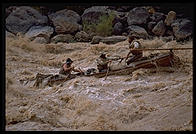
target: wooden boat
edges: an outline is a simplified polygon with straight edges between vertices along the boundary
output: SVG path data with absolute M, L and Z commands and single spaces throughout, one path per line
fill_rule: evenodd
M 173 58 L 174 60 L 174 56 L 173 52 L 170 51 L 170 52 L 162 54 L 154 55 L 144 58 L 142 58 L 146 60 L 144 60 L 136 61 L 132 63 L 131 64 L 131 65 L 125 67 L 120 69 L 114 70 L 112 70 L 108 72 L 102 72 L 86 75 L 84 76 L 94 76 L 100 78 L 106 76 L 107 73 L 107 77 L 109 75 L 122 75 L 129 74 L 136 70 L 140 68 L 148 68 L 165 67 L 172 66 L 174 63 Z
M 172 66 L 174 63 L 174 57 L 176 57 L 171 50 L 170 52 L 163 54 L 157 54 L 151 55 L 148 57 L 143 57 L 143 60 L 136 61 L 127 66 L 124 67 L 119 69 L 113 70 L 106 72 L 102 72 L 90 74 L 85 74 L 87 73 L 81 74 L 74 74 L 68 77 L 69 76 L 63 76 L 59 74 L 54 75 L 52 74 L 44 74 L 38 73 L 33 79 L 21 80 L 20 79 L 21 84 L 26 85 L 29 83 L 33 83 L 33 87 L 42 88 L 46 86 L 50 86 L 57 85 L 61 84 L 68 80 L 72 79 L 79 76 L 88 76 L 86 77 L 94 76 L 100 78 L 105 76 L 114 75 L 124 75 L 129 74 L 136 70 L 140 68 L 148 68 L 165 67 Z

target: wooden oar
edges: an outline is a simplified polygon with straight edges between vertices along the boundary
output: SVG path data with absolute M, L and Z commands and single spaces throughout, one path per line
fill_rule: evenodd
M 183 50 L 194 49 L 192 48 L 157 48 L 159 49 L 155 48 L 144 48 L 142 49 L 131 49 L 134 50 L 139 50 L 137 51 L 141 50 L 144 51 L 148 51 L 161 50 Z

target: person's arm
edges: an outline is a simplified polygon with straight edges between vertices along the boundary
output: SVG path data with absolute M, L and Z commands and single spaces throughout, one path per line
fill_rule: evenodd
M 125 62 L 127 60 L 132 51 L 130 50 L 126 57 Z
M 84 72 L 80 69 L 77 69 L 73 68 L 73 71 L 78 72 L 82 72 L 80 73 Z
M 100 59 L 96 59 L 96 63 L 99 65 L 104 65 L 105 63 L 106 62 Z
M 75 68 L 73 67 L 67 67 L 65 63 L 63 66 L 64 71 L 70 71 Z

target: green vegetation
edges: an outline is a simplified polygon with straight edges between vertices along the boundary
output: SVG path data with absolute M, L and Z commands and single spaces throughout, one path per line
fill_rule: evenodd
M 93 23 L 95 24 L 91 24 L 87 22 L 83 22 L 83 30 L 88 33 L 92 33 L 93 32 L 97 34 L 97 35 L 104 36 L 110 36 L 112 32 L 112 21 L 113 21 L 115 16 L 114 13 L 112 13 L 108 16 L 109 15 L 104 15 L 100 16 L 99 20 L 97 24 Z

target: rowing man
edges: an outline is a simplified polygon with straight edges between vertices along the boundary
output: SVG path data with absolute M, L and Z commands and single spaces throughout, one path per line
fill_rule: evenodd
M 141 50 L 134 50 L 137 49 L 141 49 L 142 47 L 140 42 L 138 41 L 140 40 L 136 40 L 136 36 L 132 35 L 133 36 L 129 36 L 128 40 L 129 44 L 129 48 L 130 50 L 126 57 L 125 62 L 126 60 L 127 65 L 128 65 L 132 62 L 136 61 L 142 57 L 143 55 L 143 51 Z M 129 55 L 132 54 L 131 56 Z
M 106 53 L 101 53 L 101 54 L 97 60 L 96 58 L 97 68 L 99 71 L 100 72 L 107 72 L 108 68 L 110 72 L 111 69 L 109 65 L 109 63 L 110 63 L 114 60 L 119 60 L 120 58 L 119 57 L 115 57 L 107 56 Z

